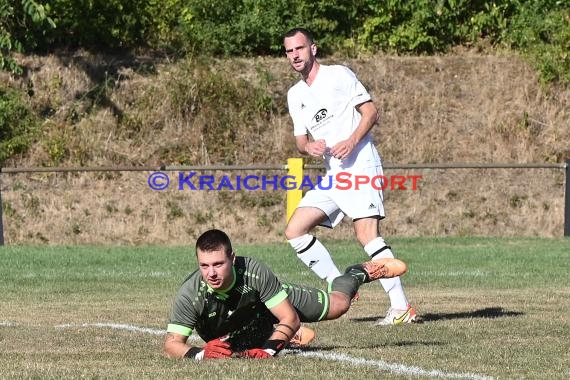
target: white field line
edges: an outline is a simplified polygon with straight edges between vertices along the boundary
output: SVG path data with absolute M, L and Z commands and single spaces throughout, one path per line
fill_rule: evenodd
M 385 371 L 396 374 L 423 377 L 450 379 L 483 380 L 491 380 L 494 378 L 486 376 L 470 373 L 449 373 L 439 370 L 428 370 L 414 366 L 408 366 L 401 364 L 388 363 L 381 360 L 375 360 L 353 357 L 339 353 L 334 353 L 306 352 L 296 349 L 292 350 L 283 350 L 287 354 L 292 354 L 303 357 L 311 357 L 326 360 L 346 363 L 357 366 L 365 366 L 376 367 L 381 371 Z M 135 332 L 148 333 L 154 335 L 164 335 L 166 330 L 140 327 L 128 324 L 104 323 L 97 323 L 91 324 L 86 323 L 82 324 L 66 324 L 54 326 L 57 328 L 92 328 L 90 327 L 103 328 L 120 329 Z M 191 336 L 190 340 L 199 340 L 198 336 Z
M 149 328 L 138 327 L 133 325 L 126 324 L 108 323 L 94 323 L 92 324 L 85 323 L 81 324 L 64 324 L 55 326 L 56 329 L 75 328 L 88 328 L 92 327 L 101 328 L 106 328 L 126 330 L 134 332 L 139 332 L 146 333 L 154 335 L 164 335 L 164 330 L 153 329 Z
M 408 366 L 401 364 L 388 363 L 381 360 L 373 360 L 354 357 L 339 353 L 304 352 L 299 350 L 294 350 L 298 356 L 318 358 L 321 359 L 346 363 L 357 366 L 365 366 L 376 367 L 381 371 L 386 371 L 394 374 L 405 375 L 411 375 L 421 377 L 452 379 L 485 380 L 490 380 L 494 378 L 486 376 L 470 373 L 449 373 L 439 370 L 428 370 L 414 366 Z
M 86 323 L 81 324 L 65 324 L 54 326 L 58 329 L 73 328 L 89 328 L 93 327 L 100 328 L 109 328 L 114 329 L 125 330 L 133 332 L 137 332 L 146 333 L 154 335 L 165 335 L 165 329 L 156 329 L 140 327 L 128 324 L 106 323 L 91 323 L 93 324 Z M 197 340 L 200 339 L 196 336 L 192 336 L 188 339 L 193 340 Z
M 476 270 L 474 271 L 440 271 L 434 272 L 422 271 L 414 272 L 415 275 L 430 277 L 438 276 L 439 277 L 490 277 L 490 272 Z

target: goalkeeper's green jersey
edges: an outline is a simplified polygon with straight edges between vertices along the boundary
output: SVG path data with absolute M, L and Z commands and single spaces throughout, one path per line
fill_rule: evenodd
M 278 322 L 269 309 L 278 304 L 288 297 L 299 314 L 301 321 L 308 322 L 315 322 L 324 318 L 328 309 L 328 293 L 318 289 L 290 284 L 282 284 L 272 271 L 264 264 L 252 258 L 240 256 L 236 256 L 233 269 L 234 280 L 230 288 L 223 291 L 214 290 L 205 282 L 198 270 L 189 275 L 183 283 L 175 298 L 167 331 L 189 337 L 194 330 L 206 342 L 229 334 L 232 350 L 241 350 L 261 346 L 273 332 L 273 325 Z

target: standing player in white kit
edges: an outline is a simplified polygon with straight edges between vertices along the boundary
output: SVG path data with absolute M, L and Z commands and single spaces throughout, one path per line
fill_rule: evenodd
M 371 259 L 394 258 L 391 248 L 379 234 L 379 221 L 385 217 L 382 192 L 369 184 L 356 189 L 354 175 L 366 176 L 370 179 L 383 173 L 381 159 L 371 137 L 370 130 L 377 123 L 378 113 L 369 93 L 351 70 L 341 65 L 322 65 L 316 59 L 317 47 L 310 32 L 303 28 L 294 28 L 284 35 L 284 44 L 286 55 L 293 69 L 302 75 L 302 79 L 289 89 L 287 96 L 289 112 L 294 125 L 294 134 L 299 152 L 315 157 L 323 157 L 327 170 L 326 181 L 332 181 L 332 187 L 327 183 L 327 189 L 314 188 L 306 193 L 288 223 L 285 234 L 289 242 L 302 261 L 322 279 L 326 279 L 329 283 L 341 274 L 328 251 L 318 239 L 309 233 L 318 225 L 334 228 L 346 215 L 352 219 L 356 237 Z M 410 305 L 405 294 L 399 277 L 379 280 L 390 299 L 390 307 L 386 315 L 376 321 L 376 325 L 393 325 L 411 322 L 416 319 L 416 312 Z M 340 172 L 346 181 L 348 174 L 353 185 L 346 189 L 347 182 L 342 182 L 342 189 L 336 188 L 335 176 Z

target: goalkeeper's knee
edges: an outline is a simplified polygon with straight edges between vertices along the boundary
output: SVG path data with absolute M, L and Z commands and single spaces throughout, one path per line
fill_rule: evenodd
M 355 296 L 360 286 L 360 282 L 352 276 L 347 274 L 344 274 L 334 279 L 331 284 L 331 291 L 336 291 L 341 292 L 347 295 L 351 300 Z

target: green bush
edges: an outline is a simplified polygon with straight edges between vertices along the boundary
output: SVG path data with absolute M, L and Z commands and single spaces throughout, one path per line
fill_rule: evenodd
M 286 0 L 190 0 L 186 2 L 185 18 L 181 20 L 181 29 L 184 37 L 187 50 L 195 54 L 247 56 L 254 54 L 274 54 L 280 51 L 282 43 L 283 21 L 289 19 L 296 20 L 294 3 Z
M 362 0 L 357 2 L 321 0 L 314 1 L 220 0 L 189 0 L 187 4 L 185 16 L 180 28 L 186 38 L 182 45 L 195 54 L 232 55 L 281 54 L 282 34 L 291 27 L 304 26 L 312 30 L 317 38 L 322 53 L 358 54 L 362 52 L 385 52 L 411 54 L 430 54 L 447 51 L 457 45 L 476 45 L 483 41 L 488 45 L 503 45 L 522 51 L 535 64 L 545 82 L 558 81 L 570 84 L 570 8 L 565 1 L 554 0 L 507 0 L 485 1 L 457 0 L 440 1 L 422 0 Z
M 14 69 L 13 51 L 52 50 L 59 48 L 84 48 L 88 50 L 158 48 L 181 55 L 242 56 L 282 54 L 282 35 L 290 27 L 303 26 L 313 30 L 322 54 L 335 53 L 355 55 L 366 52 L 385 52 L 417 55 L 444 52 L 457 45 L 506 46 L 522 52 L 535 64 L 545 82 L 554 81 L 570 82 L 570 7 L 567 0 L 496 0 L 492 1 L 450 0 L 360 0 L 355 2 L 346 0 L 78 0 L 52 0 L 43 5 L 33 0 L 20 0 L 0 5 L 0 69 Z
M 471 44 L 483 38 L 495 43 L 499 41 L 506 25 L 508 18 L 515 10 L 510 1 L 480 2 L 482 1 L 459 0 L 441 1 L 436 2 L 424 0 L 391 0 L 393 1 L 378 2 L 370 6 L 371 11 L 364 21 L 358 35 L 358 41 L 363 49 L 375 52 L 380 51 L 391 51 L 399 53 L 428 54 L 447 51 L 450 47 L 467 43 Z
M 0 3 L 0 48 L 6 53 L 13 51 L 31 51 L 38 50 L 47 51 L 58 48 L 84 48 L 89 50 L 128 49 L 139 47 L 160 47 L 180 41 L 181 37 L 175 32 L 180 22 L 180 16 L 184 0 L 53 0 L 43 5 L 39 1 L 29 0 L 19 0 L 10 5 Z M 12 49 L 8 49 L 3 44 L 5 40 L 12 43 Z
M 37 129 L 37 120 L 33 113 L 21 99 L 21 94 L 15 91 L 0 87 L 0 166 L 7 159 L 16 154 L 25 152 L 30 145 Z
M 22 74 L 22 69 L 16 62 L 13 57 L 13 52 L 22 52 L 25 47 L 36 47 L 38 42 L 33 30 L 36 27 L 44 28 L 49 27 L 54 28 L 55 25 L 52 19 L 48 17 L 49 7 L 32 0 L 23 0 L 11 2 L 0 0 L 0 70 L 7 70 L 15 74 Z
M 525 5 L 508 26 L 505 41 L 511 48 L 521 52 L 528 57 L 540 73 L 542 81 L 546 83 L 559 81 L 570 84 L 570 6 L 561 1 L 545 0 L 533 0 L 525 2 Z
M 128 1 L 120 0 L 54 0 L 50 2 L 52 16 L 58 28 L 46 32 L 37 29 L 34 31 L 37 39 L 42 41 L 42 46 L 64 46 L 74 48 L 80 47 L 92 50 L 122 48 L 144 45 L 146 41 L 145 37 L 152 17 L 147 11 L 149 1 L 135 0 Z

